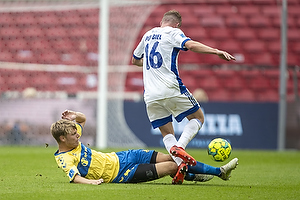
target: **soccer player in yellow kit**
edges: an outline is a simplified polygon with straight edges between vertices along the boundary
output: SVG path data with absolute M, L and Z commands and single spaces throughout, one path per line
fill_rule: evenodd
M 79 141 L 86 121 L 84 113 L 67 110 L 62 113 L 62 119 L 56 122 L 51 125 L 51 132 L 58 144 L 58 149 L 55 153 L 55 158 L 58 165 L 67 175 L 70 181 L 76 183 L 93 184 L 98 185 L 102 183 L 136 183 L 154 180 L 169 175 L 175 175 L 178 167 L 169 154 L 165 154 L 151 150 L 131 150 L 118 152 L 104 153 L 93 150 L 87 147 Z M 229 180 L 231 172 L 237 165 L 237 159 L 234 159 L 227 164 L 219 168 L 213 167 L 199 162 L 194 166 L 189 167 L 186 176 L 185 180 L 202 182 L 210 180 L 215 176 L 218 176 L 224 180 Z

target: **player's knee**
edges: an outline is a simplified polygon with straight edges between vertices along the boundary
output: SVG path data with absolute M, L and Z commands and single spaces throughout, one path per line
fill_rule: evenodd
M 156 170 L 155 164 L 140 164 L 137 169 L 133 177 L 129 182 L 134 183 L 144 182 L 154 180 L 159 178 L 159 177 Z

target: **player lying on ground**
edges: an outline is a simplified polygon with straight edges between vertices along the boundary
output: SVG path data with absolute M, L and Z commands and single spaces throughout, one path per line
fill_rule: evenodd
M 169 154 L 165 154 L 151 150 L 131 150 L 118 152 L 104 153 L 92 150 L 79 142 L 86 119 L 83 113 L 67 110 L 62 113 L 62 119 L 56 122 L 51 125 L 51 132 L 58 144 L 58 149 L 55 154 L 55 158 L 58 165 L 67 175 L 70 181 L 76 183 L 93 184 L 98 185 L 102 183 L 134 183 L 150 181 L 169 175 L 175 175 L 177 171 L 178 167 Z M 232 170 L 236 168 L 238 160 L 235 158 L 227 164 L 219 168 L 213 167 L 197 161 L 196 166 L 189 166 L 182 174 L 180 184 L 184 180 L 204 182 L 210 180 L 215 176 L 219 176 L 222 180 L 229 180 L 230 175 Z

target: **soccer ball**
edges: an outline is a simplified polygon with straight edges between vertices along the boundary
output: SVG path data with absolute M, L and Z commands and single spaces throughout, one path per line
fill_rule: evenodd
M 229 157 L 231 153 L 231 149 L 232 149 L 230 144 L 227 140 L 220 138 L 216 138 L 211 141 L 208 146 L 208 155 L 214 160 L 220 162 L 222 162 L 229 158 Z

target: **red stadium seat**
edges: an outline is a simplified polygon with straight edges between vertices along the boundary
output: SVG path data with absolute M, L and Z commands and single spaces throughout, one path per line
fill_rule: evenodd
M 300 41 L 299 41 L 293 45 L 293 49 L 299 56 L 300 52 Z
M 69 39 L 58 39 L 56 40 L 51 41 L 51 45 L 52 47 L 55 51 L 64 52 L 68 52 L 75 49 L 74 48 L 72 41 Z
M 221 80 L 226 80 L 230 79 L 236 75 L 235 71 L 234 70 L 226 69 L 216 69 L 218 70 L 214 70 L 214 74 L 217 75 L 215 76 Z
M 187 64 L 188 62 L 188 64 L 199 63 L 201 62 L 201 60 L 198 54 L 197 54 L 193 52 L 181 52 L 181 53 L 178 59 L 178 63 L 181 63 L 179 64 L 183 63 Z
M 56 14 L 55 12 L 38 12 L 34 14 L 36 15 L 34 16 L 38 19 L 38 23 L 40 26 L 45 28 L 46 27 L 50 27 L 55 26 L 59 24 L 59 18 Z
M 233 100 L 239 102 L 252 102 L 256 101 L 256 97 L 254 91 L 253 91 L 249 89 L 245 89 L 238 91 L 234 93 L 233 94 Z
M 257 54 L 260 53 L 265 52 L 266 48 L 265 50 L 265 45 L 263 41 L 257 40 L 249 40 L 251 41 L 244 42 L 243 45 L 243 49 L 248 53 L 253 53 Z
M 225 21 L 227 26 L 231 28 L 242 28 L 247 26 L 248 25 L 245 17 L 244 17 L 240 15 L 229 15 L 228 17 L 227 15 Z
M 39 63 L 46 64 L 61 64 L 60 57 L 60 55 L 55 52 L 51 51 L 47 52 L 48 51 L 44 51 L 38 58 Z
M 205 15 L 205 17 L 203 16 L 200 20 L 200 24 L 204 27 L 223 27 L 225 24 L 223 18 L 218 16 L 211 16 L 207 17 Z
M 56 89 L 55 86 L 55 80 L 50 73 L 44 72 L 37 72 L 39 73 L 34 73 L 34 74 L 30 80 L 30 86 L 34 87 L 35 88 L 40 91 L 54 91 Z
M 75 27 L 71 27 L 67 29 L 69 30 L 67 31 L 70 38 L 74 39 L 83 38 L 87 38 L 92 35 L 90 34 L 92 33 L 89 33 L 88 29 L 79 29 Z
M 27 87 L 27 81 L 26 77 L 22 74 L 22 72 L 15 71 L 15 72 L 11 74 L 11 76 L 6 79 L 7 86 L 9 90 L 14 90 L 21 91 Z
M 271 89 L 275 89 L 276 90 L 278 89 L 278 85 L 279 81 L 280 73 L 279 69 L 268 69 L 270 70 L 266 70 L 264 73 L 264 76 L 269 80 Z
M 221 6 L 216 6 L 216 14 L 219 15 L 227 16 L 232 15 L 237 13 L 237 8 L 234 6 L 229 5 L 223 6 L 225 5 L 219 5 Z
M 182 81 L 185 86 L 191 91 L 193 91 L 197 88 L 199 87 L 196 81 L 193 77 L 182 77 Z
M 203 89 L 208 92 L 211 91 L 215 90 L 219 88 L 220 88 L 220 84 L 219 80 L 215 77 L 208 77 L 204 78 L 198 81 L 199 83 L 198 87 Z
M 298 29 L 289 29 L 287 35 L 288 33 L 288 40 L 291 41 L 299 41 L 300 37 L 299 38 L 300 34 L 300 30 Z
M 219 5 L 222 4 L 220 5 L 224 4 L 228 4 L 228 0 L 208 0 L 207 3 L 208 4 Z
M 221 50 L 225 50 L 230 53 L 238 53 L 242 52 L 242 50 L 239 42 L 233 39 L 228 39 L 224 41 L 222 41 L 219 43 L 219 47 L 217 47 Z
M 299 4 L 298 5 L 298 6 L 289 6 L 288 11 L 289 16 L 294 17 L 298 17 L 299 19 L 300 15 L 299 10 Z M 299 3 L 299 0 L 298 2 Z
M 28 50 L 30 49 L 29 45 L 27 41 L 23 39 L 16 39 L 12 40 L 8 40 L 6 44 L 7 44 L 7 48 L 12 51 L 24 50 Z
M 184 20 L 186 16 L 189 16 L 191 12 L 190 7 L 189 9 L 188 5 L 182 6 L 184 5 L 178 4 L 172 4 L 167 6 L 168 8 L 168 10 L 174 10 L 172 9 L 179 11 Z M 159 16 L 162 18 L 162 15 Z
M 183 31 L 186 27 L 195 27 L 199 26 L 200 22 L 198 18 L 197 19 L 194 15 L 190 14 L 185 15 L 187 16 L 183 16 L 182 27 Z
M 258 92 L 262 92 L 265 91 L 270 88 L 270 84 L 267 78 L 260 76 L 261 77 L 257 77 L 253 79 L 249 82 L 249 87 L 253 90 Z
M 209 30 L 209 34 L 212 39 L 220 41 L 223 41 L 231 37 L 231 33 L 229 29 L 225 28 L 213 28 Z
M 208 99 L 209 101 L 220 102 L 227 102 L 232 101 L 232 94 L 228 91 L 226 89 L 220 88 L 222 89 L 218 89 L 214 91 L 209 92 L 208 95 Z
M 240 15 L 245 16 L 255 16 L 260 14 L 260 7 L 251 5 L 242 5 L 244 6 L 240 6 L 238 9 Z
M 280 39 L 280 29 L 274 29 L 276 28 L 269 29 L 269 28 L 267 29 L 262 29 L 258 30 L 258 38 L 263 41 L 279 41 Z
M 3 26 L 1 27 L 10 26 L 12 27 L 16 25 L 16 20 L 15 22 L 14 15 L 11 13 L 5 12 L 1 12 L 0 15 L 0 24 Z
M 223 81 L 223 85 L 227 90 L 236 91 L 241 90 L 247 87 L 245 81 L 239 76 L 235 75 L 228 79 L 224 82 Z
M 195 77 L 197 81 L 201 82 L 201 80 L 207 78 L 215 76 L 214 71 L 210 69 L 200 69 L 198 70 L 193 70 L 190 74 Z
M 0 61 L 9 62 L 11 62 L 15 60 L 15 53 L 13 53 L 13 52 L 6 49 L 7 50 L 0 50 Z
M 262 66 L 272 66 L 270 67 L 275 66 L 273 67 L 277 66 L 271 54 L 267 52 L 262 52 L 260 53 L 251 55 L 252 59 L 252 63 L 255 65 Z
M 260 70 L 254 69 L 252 70 L 243 70 L 239 71 L 239 73 L 244 80 L 246 81 L 250 79 L 252 79 L 258 77 L 262 75 Z
M 271 26 L 271 22 L 268 17 L 263 16 L 259 15 L 261 16 L 254 16 L 250 17 L 249 22 L 249 26 L 253 28 L 265 28 Z
M 82 66 L 86 65 L 87 59 L 85 56 L 86 56 L 86 54 L 79 52 L 77 52 L 69 50 L 70 51 L 66 51 L 63 55 L 62 53 L 61 61 L 62 59 L 62 64 L 69 65 L 75 65 Z
M 69 11 L 71 10 L 62 12 L 61 11 L 60 22 L 64 27 L 66 26 L 68 27 L 73 26 L 77 26 L 77 27 L 81 25 L 83 23 L 82 18 L 78 13 L 76 10 L 74 10 Z
M 195 26 L 191 27 L 185 28 L 185 34 L 186 36 L 191 38 L 192 40 L 201 41 L 205 38 L 208 37 L 208 34 L 207 34 L 205 29 L 199 26 Z
M 245 28 L 243 29 L 238 29 L 233 32 L 235 38 L 242 41 L 252 40 L 256 38 L 256 36 L 254 30 L 253 30 L 249 28 Z
M 22 27 L 29 26 L 37 25 L 38 21 L 37 19 L 32 12 L 20 12 L 15 15 L 15 20 L 18 25 L 18 26 Z
M 272 53 L 279 54 L 280 54 L 281 49 L 281 45 L 280 40 L 276 40 L 278 41 L 274 41 L 268 42 L 266 44 L 267 50 Z
M 277 102 L 279 101 L 279 97 L 278 90 L 274 90 L 270 89 L 261 93 L 258 93 L 257 98 L 258 101 L 263 102 Z
M 251 5 L 251 1 L 249 0 L 229 0 L 229 3 L 235 6 L 238 5 Z
M 46 30 L 45 31 L 46 35 L 49 39 L 53 39 L 64 38 L 68 35 L 67 34 L 66 28 L 61 27 L 57 28 L 55 27 L 51 27 Z
M 276 0 L 253 0 L 253 2 L 252 0 L 253 4 L 260 6 L 265 5 L 273 5 L 277 3 Z
M 89 12 L 82 16 L 82 20 L 84 24 L 85 25 L 89 27 L 99 27 L 99 12 L 98 14 L 97 10 L 94 9 L 93 11 L 89 11 Z M 94 12 L 95 11 L 97 12 Z
M 193 6 L 193 10 L 192 8 L 194 14 L 201 19 L 202 17 L 215 15 L 215 9 L 214 7 L 209 5 L 204 4 L 202 5 L 197 5 Z
M 281 13 L 281 6 L 276 6 L 278 5 L 271 6 L 270 5 L 262 7 L 262 12 L 265 16 L 272 17 L 280 17 Z
M 25 38 L 30 40 L 34 38 L 39 38 L 44 37 L 45 34 L 41 27 L 37 26 L 29 26 L 24 28 L 23 28 L 22 32 Z
M 140 92 L 142 93 L 144 89 L 143 84 L 143 76 L 141 72 L 129 72 L 131 73 L 127 73 L 126 82 L 126 91 L 135 91 Z
M 20 37 L 22 36 L 22 32 L 20 31 L 23 30 L 19 27 L 9 26 L 11 27 L 1 27 L 0 32 L 0 37 L 3 39 L 8 39 Z
M 37 38 L 33 40 L 30 40 L 30 45 L 32 50 L 35 51 L 43 51 L 47 50 L 46 51 L 50 49 L 51 47 L 51 45 L 49 41 L 45 38 Z
M 151 14 L 153 16 L 155 16 L 162 17 L 164 13 L 168 11 L 168 10 L 165 6 L 161 5 L 158 6 L 154 9 L 153 10 Z

